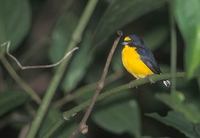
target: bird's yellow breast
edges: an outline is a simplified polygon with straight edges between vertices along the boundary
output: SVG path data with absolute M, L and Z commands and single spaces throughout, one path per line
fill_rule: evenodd
M 149 75 L 152 75 L 153 73 L 145 64 L 140 58 L 140 55 L 137 53 L 136 48 L 128 46 L 129 45 L 125 45 L 122 51 L 122 61 L 123 65 L 129 73 L 130 73 L 137 78 L 143 78 Z

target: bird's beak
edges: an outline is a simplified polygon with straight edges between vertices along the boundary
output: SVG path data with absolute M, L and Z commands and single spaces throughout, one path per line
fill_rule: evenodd
M 128 45 L 130 43 L 128 42 L 123 42 L 120 44 L 124 45 Z

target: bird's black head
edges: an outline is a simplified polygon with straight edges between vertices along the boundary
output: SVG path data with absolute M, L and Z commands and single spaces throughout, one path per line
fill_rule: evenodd
M 134 34 L 130 34 L 132 35 L 125 36 L 123 40 L 122 45 L 127 45 L 135 47 L 144 47 L 144 41 L 138 36 Z

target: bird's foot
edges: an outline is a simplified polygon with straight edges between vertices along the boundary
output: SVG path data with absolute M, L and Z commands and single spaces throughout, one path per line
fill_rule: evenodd
M 129 82 L 128 87 L 129 89 L 132 88 L 132 84 L 133 83 Z
M 138 86 L 134 86 L 131 81 L 130 83 L 129 81 L 129 86 L 127 87 L 132 88 L 134 88 L 132 87 L 138 88 Z M 137 81 L 139 78 L 136 78 Z
M 148 75 L 148 79 L 152 85 L 154 83 L 156 82 L 149 76 Z

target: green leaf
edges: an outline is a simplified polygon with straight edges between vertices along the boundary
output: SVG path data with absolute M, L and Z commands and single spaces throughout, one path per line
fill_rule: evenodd
M 200 121 L 200 115 L 199 117 L 200 112 L 198 108 L 195 104 L 190 103 L 186 103 L 185 100 L 185 96 L 180 92 L 173 92 L 170 94 L 157 94 L 156 97 L 161 101 L 176 111 L 181 113 L 189 120 L 194 123 L 199 123 Z
M 123 98 L 123 96 L 117 96 L 117 100 L 118 99 L 116 102 L 116 95 L 114 99 L 113 97 L 108 101 L 104 101 L 103 105 L 92 115 L 93 120 L 100 126 L 105 129 L 112 132 L 117 134 L 121 134 L 127 132 L 135 136 L 136 137 L 140 137 L 141 131 L 140 113 L 139 108 L 137 104 L 134 100 L 122 100 Z M 115 100 L 115 102 L 112 101 Z
M 57 129 L 58 126 L 64 122 L 63 117 L 62 119 L 62 115 L 58 110 L 51 108 L 53 109 L 50 109 L 42 125 L 38 134 L 38 137 L 42 138 L 46 137 L 51 136 L 51 135 L 55 130 L 54 131 L 55 127 Z
M 191 121 L 184 117 L 184 115 L 178 112 L 171 111 L 171 113 L 170 111 L 166 117 L 163 117 L 155 113 L 150 114 L 146 114 L 149 116 L 165 124 L 175 128 L 187 136 L 187 137 L 192 138 L 199 138 L 200 136 L 200 130 L 198 130 L 199 126 L 199 125 L 196 124 L 196 125 L 191 122 Z
M 121 59 L 121 48 L 117 49 L 116 50 L 112 60 L 111 64 L 114 71 L 117 72 L 123 71 L 123 67 Z
M 165 0 L 121 0 L 113 0 L 109 6 L 108 7 L 100 21 L 97 27 L 97 31 L 95 42 L 98 44 L 100 44 L 105 40 L 109 38 L 109 36 L 125 25 L 134 20 L 162 6 L 165 2 Z
M 199 56 L 200 50 L 200 16 L 199 12 L 200 6 L 200 1 L 198 0 L 189 0 L 191 1 L 185 0 L 174 0 L 174 11 L 177 23 L 183 36 L 187 46 L 185 52 L 185 66 L 187 73 L 188 78 L 190 78 L 194 76 L 195 71 L 200 70 L 200 60 Z
M 83 42 L 80 45 L 80 47 L 78 51 L 74 56 L 71 62 L 72 62 L 69 66 L 69 67 L 63 81 L 62 86 L 65 91 L 68 92 L 76 87 L 78 83 L 84 76 L 87 70 L 87 68 L 91 62 L 92 60 L 93 55 L 93 51 L 91 51 L 91 38 L 92 34 L 87 31 L 84 36 L 83 38 Z
M 14 91 L 10 92 L 6 92 L 0 93 L 0 116 L 1 116 L 10 111 L 11 111 L 15 108 L 19 106 L 24 104 L 29 98 L 28 98 L 27 94 L 26 94 L 22 92 L 17 92 Z
M 91 52 L 91 34 L 88 30 L 84 35 L 83 39 L 80 45 L 79 44 L 79 49 L 78 51 L 73 57 L 70 64 L 66 74 L 64 77 L 64 80 L 62 84 L 62 88 L 66 91 L 68 92 L 74 88 L 75 88 L 78 83 L 83 77 L 84 76 L 88 66 L 91 61 L 93 54 L 93 52 Z M 71 38 L 72 33 L 78 21 L 78 16 L 71 12 L 68 13 L 64 15 L 66 16 L 62 16 L 56 26 L 52 36 L 52 46 L 50 49 L 50 57 L 53 62 L 57 61 L 63 57 L 66 49 Z
M 165 26 L 160 26 L 153 28 L 153 30 L 149 31 L 144 34 L 144 40 L 146 44 L 151 50 L 155 50 L 156 49 L 163 44 L 163 43 L 167 38 L 168 34 L 168 30 L 166 29 L 169 29 Z
M 28 31 L 30 27 L 31 12 L 28 0 L 20 0 L 20 2 L 18 1 L 4 0 L 0 0 L 0 43 L 2 43 L 10 40 L 12 44 L 12 49 L 16 47 L 22 40 L 28 32 Z
M 55 28 L 54 29 L 52 34 L 52 38 L 51 47 L 49 52 L 50 58 L 53 61 L 51 62 L 55 62 L 57 61 L 63 57 L 67 48 L 69 42 L 71 38 L 71 35 L 77 23 L 78 19 L 78 17 L 74 14 L 70 12 L 65 14 L 58 20 L 58 21 Z

